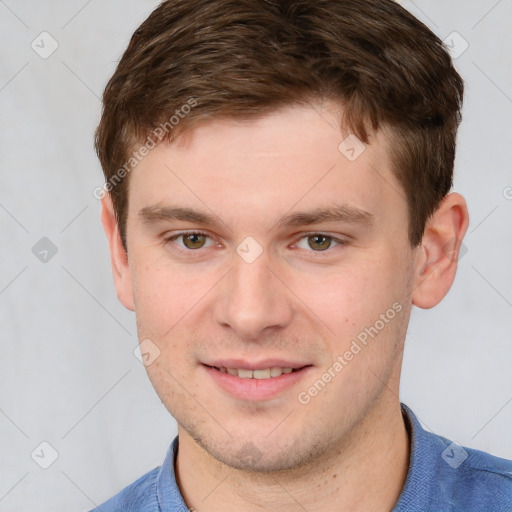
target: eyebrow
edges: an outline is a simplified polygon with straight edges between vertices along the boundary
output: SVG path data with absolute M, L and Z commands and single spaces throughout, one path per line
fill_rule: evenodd
M 374 222 L 374 215 L 364 210 L 348 205 L 335 205 L 331 207 L 319 208 L 306 212 L 296 212 L 285 216 L 277 222 L 277 226 L 290 226 L 309 225 L 324 222 L 342 222 L 355 224 L 372 225 Z
M 276 222 L 273 227 L 282 227 L 291 226 L 310 225 L 322 222 L 341 222 L 371 226 L 374 222 L 374 215 L 364 210 L 348 205 L 335 205 L 330 207 L 318 208 L 310 211 L 296 212 L 286 215 Z M 142 223 L 149 224 L 164 221 L 184 221 L 213 227 L 221 224 L 225 225 L 217 216 L 204 212 L 185 207 L 168 205 L 169 206 L 156 205 L 152 206 L 144 207 L 137 213 Z
M 142 222 L 148 224 L 161 221 L 168 221 L 172 220 L 185 221 L 213 226 L 219 223 L 219 219 L 213 215 L 195 210 L 187 207 L 167 206 L 154 205 L 154 206 L 145 207 L 140 210 L 138 214 L 139 217 Z

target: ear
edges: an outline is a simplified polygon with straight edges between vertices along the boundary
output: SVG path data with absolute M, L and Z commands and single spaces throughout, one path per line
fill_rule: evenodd
M 110 252 L 114 283 L 119 300 L 129 310 L 134 310 L 134 305 L 132 281 L 128 261 L 128 256 L 122 244 L 115 212 L 110 194 L 106 193 L 102 199 L 101 218 L 102 224 L 105 231 L 108 242 Z
M 412 303 L 421 308 L 428 309 L 438 304 L 448 292 L 455 278 L 460 248 L 469 223 L 469 217 L 464 197 L 457 193 L 448 193 L 437 209 L 427 221 L 421 245 L 417 250 L 414 277 L 414 285 L 412 293 Z

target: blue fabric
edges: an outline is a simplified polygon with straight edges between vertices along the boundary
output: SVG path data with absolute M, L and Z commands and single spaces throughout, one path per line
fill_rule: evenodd
M 411 459 L 406 481 L 399 498 L 392 512 L 512 512 L 512 462 L 478 450 L 462 447 L 443 437 L 431 433 L 424 430 L 413 413 L 406 405 L 402 403 L 402 414 L 411 439 Z M 163 465 L 149 472 L 127 487 L 114 497 L 91 512 L 188 512 L 175 480 L 174 466 L 178 445 L 178 438 L 175 438 L 169 448 Z

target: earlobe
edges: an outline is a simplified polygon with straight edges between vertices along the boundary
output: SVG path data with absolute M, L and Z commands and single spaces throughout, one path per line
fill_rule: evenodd
M 107 239 L 109 247 L 114 283 L 119 300 L 126 308 L 133 311 L 134 309 L 133 289 L 130 270 L 128 262 L 128 256 L 123 246 L 113 204 L 109 193 L 102 198 L 101 205 L 101 220 Z
M 438 208 L 428 220 L 423 237 L 421 246 L 417 250 L 415 266 L 414 285 L 412 292 L 412 301 L 415 306 L 427 309 L 437 305 L 449 291 L 455 277 L 461 244 L 469 223 L 469 217 L 465 200 L 459 193 L 449 193 L 442 201 Z

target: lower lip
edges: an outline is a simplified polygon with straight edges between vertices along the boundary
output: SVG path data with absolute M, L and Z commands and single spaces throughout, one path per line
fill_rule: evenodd
M 313 367 L 308 366 L 288 374 L 283 374 L 278 377 L 273 377 L 266 379 L 242 378 L 218 370 L 208 366 L 202 365 L 219 387 L 234 397 L 244 400 L 259 401 L 271 399 L 288 389 L 301 380 Z

